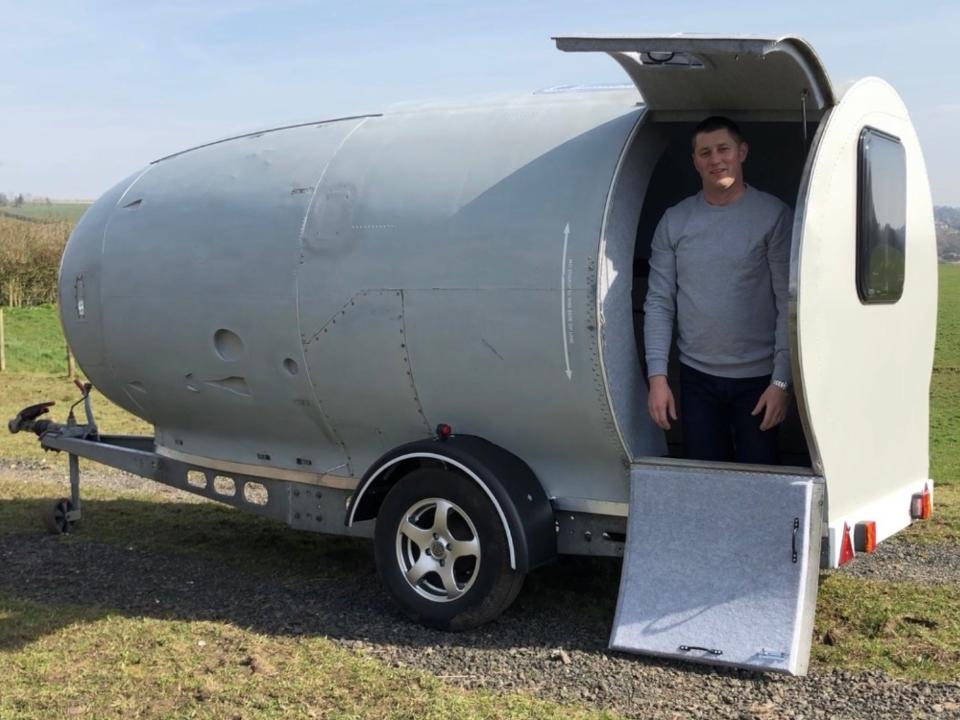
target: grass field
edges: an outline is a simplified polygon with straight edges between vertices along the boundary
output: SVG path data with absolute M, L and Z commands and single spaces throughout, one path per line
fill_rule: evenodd
M 561 707 L 520 695 L 501 695 L 457 689 L 422 673 L 387 665 L 359 652 L 348 651 L 320 636 L 273 636 L 223 623 L 127 616 L 107 608 L 31 602 L 0 595 L 0 677 L 4 678 L 0 717 L 97 716 L 97 698 L 110 698 L 110 715 L 221 717 L 243 716 L 388 717 L 432 718 L 611 717 L 575 707 Z M 86 488 L 85 521 L 77 534 L 63 542 L 95 541 L 173 554 L 189 554 L 231 563 L 242 573 L 289 573 L 294 577 L 352 572 L 370 560 L 368 547 L 353 541 L 309 535 L 213 503 L 186 504 L 167 493 Z M 898 678 L 957 681 L 960 676 L 960 587 L 863 580 L 849 575 L 829 574 L 821 578 L 812 659 L 813 671 L 835 668 L 882 670 Z M 960 266 L 941 266 L 936 365 L 931 388 L 931 475 L 939 482 L 934 519 L 911 527 L 902 536 L 917 544 L 960 544 Z M 28 403 L 57 399 L 59 418 L 78 393 L 65 378 L 61 336 L 54 307 L 7 310 L 8 357 L 13 371 L 0 376 L 0 418 L 5 419 Z M 0 460 L 49 461 L 48 479 L 24 484 L 13 470 L 0 468 L 0 535 L 36 531 L 38 512 L 64 491 L 62 458 L 43 455 L 34 437 L 0 435 Z M 96 404 L 100 425 L 112 433 L 150 433 L 146 424 L 98 396 Z M 563 573 L 541 571 L 529 581 L 547 595 L 565 593 Z M 597 598 L 597 612 L 609 613 L 615 597 Z M 65 646 L 70 646 L 70 671 L 60 661 Z
M 53 304 L 28 307 L 4 308 L 4 318 L 7 370 L 12 375 L 22 374 L 65 375 L 67 369 L 66 346 L 60 325 L 58 313 Z
M 938 331 L 934 364 L 936 369 L 943 371 L 947 369 L 960 370 L 960 264 L 939 265 Z
M 933 376 L 931 383 L 931 476 L 939 483 L 960 483 L 960 264 L 940 265 L 939 282 L 938 327 Z
M 65 221 L 75 224 L 90 205 L 89 203 L 27 203 L 19 207 L 6 206 L 0 208 L 0 213 L 11 217 L 35 220 L 54 221 Z

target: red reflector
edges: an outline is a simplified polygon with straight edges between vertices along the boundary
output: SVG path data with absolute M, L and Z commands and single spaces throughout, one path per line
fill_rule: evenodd
M 447 424 L 443 423 L 438 425 L 436 429 L 437 435 L 441 440 L 445 440 L 452 435 L 452 427 Z
M 875 551 L 876 547 L 876 525 L 875 521 L 866 521 L 855 524 L 854 531 L 855 548 L 856 552 L 862 552 L 871 553 Z
M 854 558 L 854 549 L 850 534 L 849 526 L 845 523 L 843 529 L 843 534 L 841 544 L 838 566 L 842 566 Z

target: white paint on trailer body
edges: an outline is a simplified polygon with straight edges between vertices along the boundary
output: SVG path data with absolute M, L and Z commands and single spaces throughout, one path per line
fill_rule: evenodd
M 801 374 L 796 387 L 807 418 L 814 464 L 826 478 L 828 526 L 842 529 L 843 521 L 878 520 L 878 532 L 883 538 L 909 524 L 909 495 L 930 482 L 928 460 L 929 390 L 934 348 L 937 294 L 937 265 L 930 193 L 920 146 L 902 101 L 890 85 L 876 78 L 866 78 L 849 89 L 829 115 L 811 159 L 795 227 L 795 298 L 797 335 L 794 350 Z M 862 304 L 857 291 L 857 172 L 859 136 L 865 126 L 898 137 L 905 151 L 907 177 L 905 275 L 902 298 L 894 304 Z M 835 566 L 840 546 L 832 542 L 830 555 Z

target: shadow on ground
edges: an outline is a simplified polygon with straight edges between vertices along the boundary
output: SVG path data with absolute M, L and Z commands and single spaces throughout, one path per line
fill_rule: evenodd
M 84 520 L 70 536 L 46 535 L 38 519 L 50 501 L 27 499 L 0 502 L 0 594 L 11 599 L 60 606 L 55 619 L 40 626 L 24 623 L 16 611 L 0 619 L 0 649 L 15 649 L 63 626 L 119 611 L 127 615 L 169 619 L 223 621 L 265 634 L 327 636 L 335 639 L 414 646 L 456 645 L 481 648 L 557 647 L 604 652 L 616 603 L 620 563 L 612 559 L 565 558 L 531 574 L 515 604 L 498 620 L 477 630 L 454 634 L 430 630 L 411 623 L 400 615 L 377 581 L 371 541 L 303 533 L 220 505 L 129 500 L 84 501 Z

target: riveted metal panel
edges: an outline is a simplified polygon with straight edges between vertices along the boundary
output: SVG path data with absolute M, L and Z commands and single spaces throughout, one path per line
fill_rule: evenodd
M 200 149 L 154 164 L 114 207 L 102 235 L 101 288 L 106 376 L 97 386 L 113 400 L 156 424 L 158 444 L 201 456 L 291 468 L 309 467 L 322 471 L 344 465 L 347 458 L 309 382 L 297 318 L 296 274 L 300 258 L 300 233 L 314 190 L 336 149 L 361 119 L 250 136 Z

